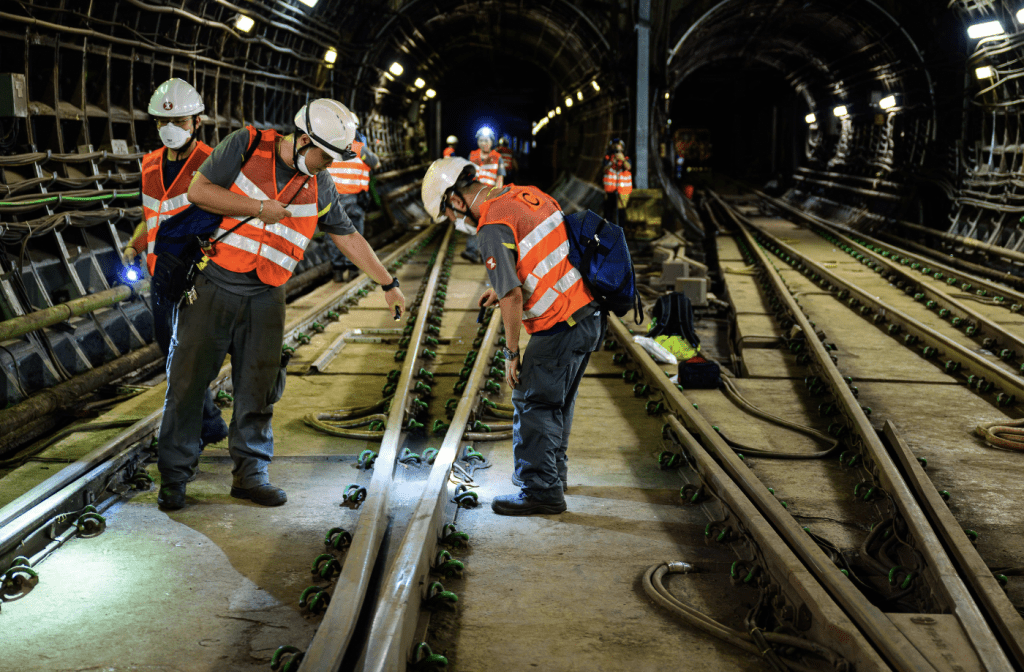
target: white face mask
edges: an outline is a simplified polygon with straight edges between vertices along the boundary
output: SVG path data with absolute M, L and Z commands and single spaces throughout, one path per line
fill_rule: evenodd
M 166 147 L 173 150 L 177 150 L 185 146 L 192 137 L 192 133 L 174 124 L 168 123 L 159 129 L 159 135 L 162 142 Z
M 471 236 L 477 235 L 477 228 L 470 223 L 466 223 L 466 215 L 460 215 L 454 222 L 456 230 Z M 469 205 L 466 212 L 470 212 L 473 205 L 483 190 L 481 188 L 477 193 L 473 200 Z

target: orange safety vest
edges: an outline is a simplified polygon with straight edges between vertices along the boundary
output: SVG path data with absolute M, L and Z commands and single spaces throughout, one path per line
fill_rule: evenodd
M 560 206 L 553 198 L 533 186 L 506 185 L 509 190 L 494 199 L 485 201 L 481 206 L 480 227 L 498 223 L 504 224 L 512 228 L 517 248 L 516 274 L 522 283 L 523 299 L 523 324 L 528 334 L 546 330 L 568 319 L 578 310 L 593 301 L 593 296 L 582 281 L 581 273 L 568 262 L 569 242 Z
M 364 143 L 355 140 L 352 144 L 352 150 L 357 157 L 349 161 L 335 161 L 327 169 L 335 183 L 338 192 L 342 194 L 355 194 L 369 190 L 370 174 L 371 168 L 360 159 Z
M 453 155 L 454 153 L 454 147 L 448 146 L 443 151 L 443 158 L 447 158 Z
M 199 140 L 179 173 L 171 185 L 165 188 L 163 183 L 162 164 L 167 147 L 163 147 L 147 154 L 142 160 L 141 188 L 143 215 L 147 228 L 146 237 L 147 264 L 151 277 L 155 272 L 155 266 L 157 257 L 154 253 L 156 239 L 160 224 L 169 217 L 182 211 L 190 204 L 187 197 L 187 192 L 194 175 L 201 165 L 212 152 L 212 148 Z
M 482 156 L 480 148 L 472 151 L 470 155 L 469 160 L 477 165 L 477 180 L 484 184 L 491 186 L 495 185 L 498 177 L 497 173 L 501 157 L 499 153 L 492 149 L 486 157 Z
M 221 239 L 206 253 L 213 262 L 224 269 L 238 273 L 245 273 L 255 269 L 260 280 L 268 285 L 276 287 L 285 283 L 291 276 L 315 232 L 318 216 L 318 196 L 317 179 L 297 172 L 279 193 L 277 189 L 275 143 L 280 134 L 272 130 L 257 131 L 249 126 L 250 143 L 256 133 L 261 133 L 261 139 L 251 159 L 243 167 L 230 188 L 231 192 L 259 200 L 277 200 L 283 203 L 292 202 L 286 207 L 293 215 L 275 224 L 267 224 L 255 217 Z M 220 227 L 222 231 L 211 238 L 222 236 L 240 222 L 241 218 L 225 216 Z
M 619 170 L 614 167 L 614 161 L 608 168 L 604 174 L 603 183 L 605 193 L 617 192 L 622 195 L 629 195 L 632 191 L 632 185 L 631 172 L 624 169 Z M 605 161 L 611 161 L 611 156 L 606 156 Z

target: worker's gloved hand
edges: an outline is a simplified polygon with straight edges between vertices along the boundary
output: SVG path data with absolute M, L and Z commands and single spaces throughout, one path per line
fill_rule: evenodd
M 123 252 L 124 260 L 126 264 L 132 264 L 137 256 L 139 256 L 139 254 L 133 246 L 128 246 Z

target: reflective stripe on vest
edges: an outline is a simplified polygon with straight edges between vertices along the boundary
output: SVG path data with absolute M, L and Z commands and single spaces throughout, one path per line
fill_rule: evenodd
M 151 277 L 154 272 L 157 257 L 154 253 L 156 240 L 160 223 L 185 209 L 189 204 L 187 192 L 194 174 L 212 151 L 211 147 L 198 140 L 195 147 L 171 185 L 165 191 L 163 182 L 162 165 L 166 147 L 147 154 L 144 158 L 142 164 L 141 187 L 143 214 L 147 229 L 146 236 L 147 264 Z
M 261 132 L 260 142 L 252 158 L 241 170 L 230 188 L 232 192 L 260 200 L 277 200 L 283 204 L 294 198 L 287 208 L 292 214 L 276 224 L 267 225 L 261 220 L 254 218 L 217 242 L 209 256 L 214 263 L 230 271 L 244 273 L 255 269 L 260 280 L 270 286 L 280 286 L 290 278 L 315 232 L 318 212 L 316 178 L 296 173 L 279 193 L 277 189 L 275 148 L 276 132 L 268 130 Z M 242 219 L 225 215 L 221 225 L 222 233 L 215 234 L 214 239 L 237 225 Z M 257 132 L 250 127 L 250 138 Z
M 500 154 L 493 150 L 484 158 L 480 149 L 477 149 L 470 153 L 470 161 L 477 165 L 477 180 L 484 184 L 491 186 L 496 184 L 498 175 L 497 174 L 500 160 Z M 489 163 L 483 163 L 486 159 Z
M 618 186 L 617 184 L 618 193 L 622 195 L 627 195 L 631 193 L 632 189 L 632 180 L 630 171 L 624 171 L 619 172 Z
M 497 223 L 507 224 L 513 231 L 518 253 L 516 272 L 522 284 L 524 314 L 524 326 L 528 333 L 546 330 L 568 319 L 578 310 L 592 301 L 593 297 L 581 281 L 581 275 L 568 261 L 569 244 L 562 213 L 553 199 L 532 187 L 513 187 L 497 198 L 485 202 L 481 210 L 481 226 Z
M 335 183 L 338 192 L 345 194 L 357 194 L 363 191 L 368 191 L 370 179 L 370 167 L 360 159 L 364 143 L 356 141 L 352 143 L 352 150 L 357 157 L 349 161 L 334 161 L 327 170 Z
M 605 193 L 612 193 L 616 191 L 618 187 L 618 177 L 617 172 L 613 169 L 609 169 L 604 174 L 603 184 Z

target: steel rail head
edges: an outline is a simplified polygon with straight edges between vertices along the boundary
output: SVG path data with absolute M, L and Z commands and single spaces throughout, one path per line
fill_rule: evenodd
M 1010 331 L 943 291 L 921 282 L 905 267 L 864 246 L 863 251 L 857 253 L 869 258 L 876 264 L 884 266 L 891 272 L 899 275 L 911 283 L 918 285 L 920 293 L 924 294 L 926 299 L 934 301 L 941 308 L 945 308 L 963 319 L 967 319 L 982 327 L 982 332 L 989 334 L 997 334 L 1003 345 L 1012 345 L 1016 347 L 1019 354 L 1024 356 L 1024 338 Z M 855 240 L 844 234 L 825 225 L 819 225 L 826 231 L 851 246 L 858 245 Z
M 813 261 L 792 247 L 766 232 L 748 219 L 737 213 L 731 214 L 737 222 L 742 222 L 741 229 L 746 234 L 748 228 L 755 230 L 760 235 L 771 240 L 771 244 L 793 260 L 798 260 L 803 267 L 832 284 L 848 292 L 859 304 L 868 306 L 875 315 L 884 315 L 886 320 L 899 325 L 900 329 L 935 351 L 931 355 L 951 360 L 959 364 L 961 374 L 965 376 L 972 374 L 992 383 L 1014 399 L 1024 399 L 1024 379 L 1009 369 L 993 363 L 898 309 L 817 262 Z M 788 290 L 782 290 L 781 299 L 789 295 Z M 754 242 L 755 251 L 762 252 Z M 769 273 L 774 282 L 777 275 Z
M 363 672 L 383 672 L 400 668 L 400 663 L 413 649 L 421 599 L 420 588 L 425 585 L 437 541 L 444 526 L 446 505 L 451 496 L 449 477 L 463 439 L 463 433 L 486 380 L 491 358 L 479 356 L 475 361 L 465 390 L 457 406 L 442 444 L 436 456 L 429 476 L 408 528 L 382 587 L 381 595 L 368 637 Z M 482 349 L 494 349 L 502 322 L 500 311 L 494 310 L 484 336 Z
M 407 355 L 403 364 L 388 416 L 388 420 L 365 499 L 361 504 L 358 524 L 353 533 L 353 539 L 329 606 L 319 627 L 305 653 L 299 668 L 300 672 L 333 672 L 339 668 L 349 647 L 368 590 L 373 568 L 380 550 L 388 520 L 388 503 L 408 406 L 411 400 L 411 389 L 415 382 L 415 374 L 420 366 L 418 361 L 435 291 L 454 229 L 452 225 L 446 225 L 445 233 L 424 290 L 424 303 L 418 312 Z M 427 230 L 436 230 L 437 225 Z
M 1008 596 L 954 516 L 920 463 L 899 434 L 893 422 L 887 419 L 884 426 L 884 433 L 924 508 L 936 525 L 959 568 L 961 574 L 972 588 L 986 614 L 995 627 L 1019 668 L 1024 668 L 1024 619 L 1011 602 Z
M 892 499 L 906 523 L 925 564 L 921 573 L 927 577 L 933 594 L 943 602 L 943 608 L 956 616 L 965 637 L 971 642 L 986 670 L 1008 670 L 1012 668 L 993 631 L 985 621 L 977 605 L 956 571 L 941 542 L 868 419 L 849 386 L 844 379 L 808 319 L 787 288 L 780 274 L 769 270 L 767 275 L 777 295 L 786 305 L 791 318 L 803 331 L 806 343 L 814 358 L 821 376 L 825 378 L 844 415 L 859 438 L 861 446 L 875 465 L 874 476 Z M 750 232 L 750 228 L 755 228 L 747 219 L 730 212 L 748 245 L 764 269 L 772 269 L 771 263 Z M 816 265 L 819 273 L 831 276 L 823 266 Z M 787 255 L 801 256 L 787 246 Z
M 949 277 L 961 276 L 973 285 L 991 292 L 995 296 L 1003 295 L 1019 304 L 1024 304 L 1024 293 L 999 283 L 950 266 L 936 259 L 911 252 L 902 247 L 887 243 L 862 232 L 855 231 L 823 219 L 811 213 L 806 212 L 782 199 L 773 197 L 757 189 L 752 189 L 753 193 L 763 200 L 787 211 L 809 223 L 820 226 L 836 234 L 854 235 L 864 239 L 866 243 L 855 242 L 867 249 L 868 244 L 888 248 L 889 253 L 896 253 L 917 263 L 929 266 Z
M 884 614 L 861 594 L 760 481 L 682 392 L 669 380 L 641 346 L 634 343 L 626 326 L 617 319 L 609 319 L 608 324 L 610 335 L 620 342 L 634 362 L 639 366 L 652 386 L 659 389 L 672 412 L 682 420 L 681 427 L 676 427 L 677 436 L 687 449 L 704 448 L 713 459 L 704 464 L 712 476 L 711 484 L 722 489 L 736 487 L 753 507 L 753 513 L 744 513 L 742 500 L 735 499 L 729 503 L 751 531 L 757 524 L 757 518 L 748 523 L 747 515 L 755 515 L 766 522 L 762 534 L 766 540 L 777 533 L 783 543 L 770 543 L 762 552 L 780 556 L 788 549 L 799 559 L 795 565 L 787 559 L 782 566 L 792 571 L 799 569 L 812 575 L 807 584 L 818 589 L 808 594 L 814 602 L 809 608 L 817 608 L 833 599 L 845 614 L 834 614 L 826 609 L 821 620 L 836 626 L 836 634 L 818 619 L 812 619 L 812 632 L 825 632 L 821 641 L 836 638 L 829 644 L 843 656 L 858 663 L 857 669 L 888 669 L 889 664 L 898 669 L 928 670 L 932 668 L 909 641 L 895 633 L 892 624 Z M 817 600 L 822 591 L 832 598 Z M 700 436 L 699 442 L 690 435 L 691 430 Z M 712 466 L 711 462 L 720 465 L 720 471 Z M 882 653 L 881 659 L 872 646 Z M 864 638 L 872 643 L 865 646 Z

